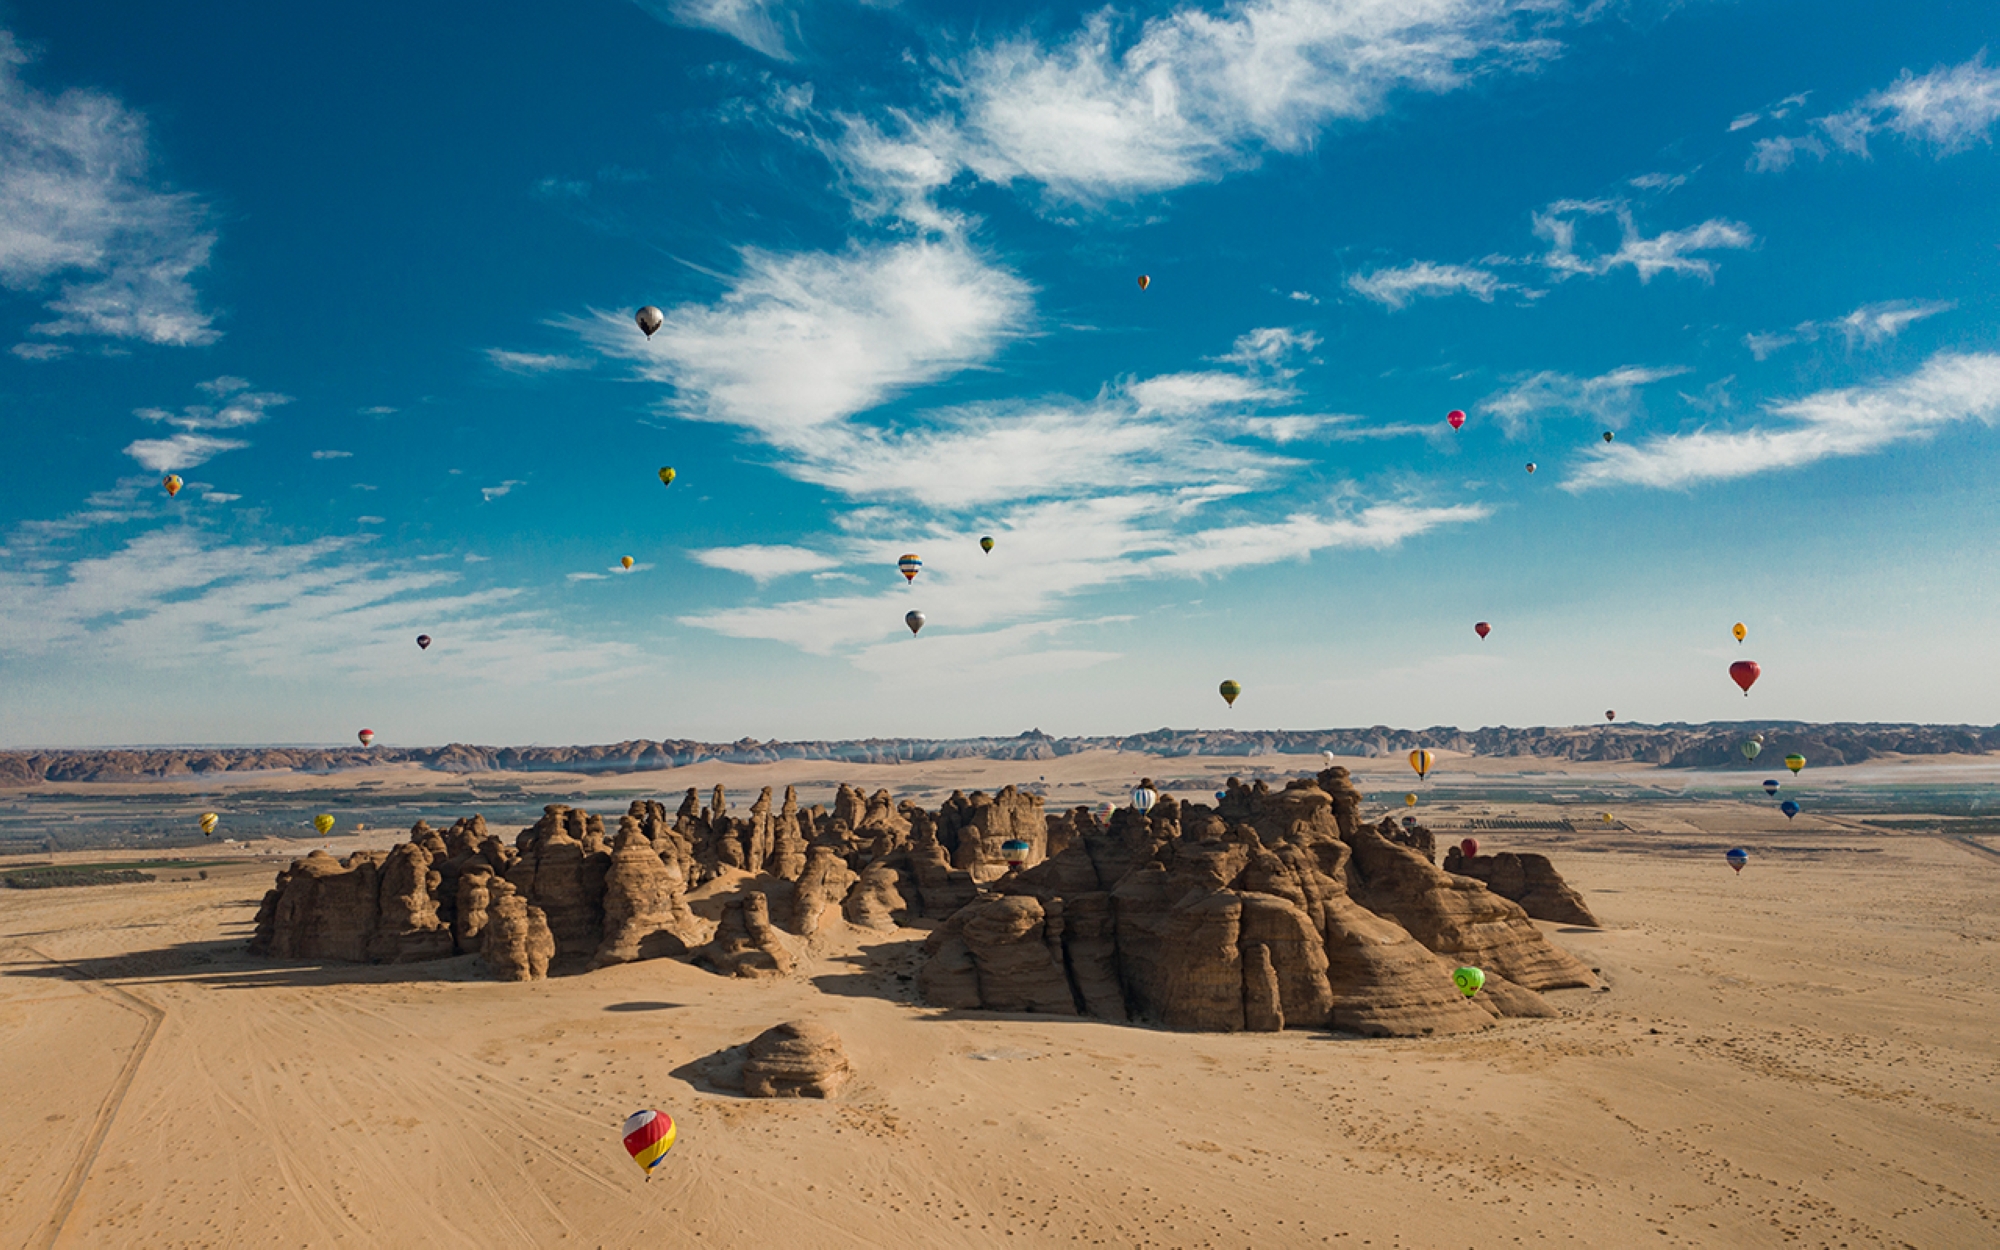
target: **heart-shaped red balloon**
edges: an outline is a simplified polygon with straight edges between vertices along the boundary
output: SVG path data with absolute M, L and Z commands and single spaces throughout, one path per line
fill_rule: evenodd
M 1483 639 L 1489 635 L 1491 626 L 1486 622 L 1482 621 L 1475 624 L 1475 631 L 1479 637 Z
M 1740 659 L 1729 666 L 1729 675 L 1742 690 L 1747 698 L 1751 687 L 1761 675 L 1761 668 L 1756 662 Z
M 1455 430 L 1462 428 L 1466 420 L 1466 414 L 1460 410 L 1453 410 L 1447 415 L 1447 423 Z

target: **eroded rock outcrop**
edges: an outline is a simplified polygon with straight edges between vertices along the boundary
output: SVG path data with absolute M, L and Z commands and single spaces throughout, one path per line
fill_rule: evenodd
M 1504 852 L 1466 856 L 1456 847 L 1447 850 L 1444 871 L 1480 880 L 1491 891 L 1518 904 L 1532 918 L 1556 923 L 1601 927 L 1581 895 L 1567 884 L 1547 857 L 1538 853 Z
M 766 1031 L 751 1041 L 742 1069 L 742 1089 L 747 1096 L 763 1098 L 792 1097 L 833 1098 L 853 1076 L 853 1067 L 835 1030 L 811 1020 L 783 1023 Z

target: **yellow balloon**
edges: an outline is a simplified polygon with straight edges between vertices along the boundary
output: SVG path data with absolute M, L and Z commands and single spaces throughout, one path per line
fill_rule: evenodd
M 329 814 L 321 814 L 314 817 L 313 824 L 316 830 L 322 835 L 329 833 L 335 826 L 335 818 Z
M 1413 793 L 1409 793 L 1404 796 L 1405 805 L 1412 808 L 1418 804 L 1418 796 Z
M 1421 780 L 1426 777 L 1434 762 L 1434 756 L 1429 750 L 1419 749 L 1411 752 L 1408 758 L 1410 765 Z
M 1744 641 L 1747 635 L 1747 631 L 1746 627 L 1743 623 L 1739 622 L 1732 627 L 1732 634 L 1736 640 L 1740 643 Z
M 629 570 L 634 566 L 634 558 L 628 555 L 621 557 L 621 565 L 624 569 Z
M 219 823 L 218 813 L 210 812 L 201 815 L 199 819 L 199 826 L 204 836 L 212 835 Z

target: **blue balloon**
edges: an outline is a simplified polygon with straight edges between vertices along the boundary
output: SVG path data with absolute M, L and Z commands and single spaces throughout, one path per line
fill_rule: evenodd
M 1780 788 L 1780 783 L 1774 779 L 1766 779 L 1762 784 L 1768 796 L 1774 796 Z
M 1216 791 L 1215 796 L 1218 802 L 1223 801 L 1226 797 L 1226 793 L 1223 791 Z
M 1747 852 L 1741 848 L 1732 848 L 1726 852 L 1725 858 L 1728 863 L 1736 872 L 1740 873 L 1742 869 L 1747 863 L 1749 858 Z
M 1780 805 L 1780 810 L 1787 816 L 1788 820 L 1796 816 L 1801 809 L 1798 803 L 1792 800 L 1788 800 Z

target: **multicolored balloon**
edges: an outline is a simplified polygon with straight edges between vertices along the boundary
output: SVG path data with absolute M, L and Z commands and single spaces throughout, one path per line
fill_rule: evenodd
M 170 498 L 176 496 L 182 488 L 184 480 L 177 475 L 170 474 L 161 480 L 163 486 Z
M 904 619 L 906 624 L 913 636 L 917 634 L 925 624 L 927 619 L 922 611 L 912 610 L 907 612 Z
M 1615 722 L 1616 714 L 1615 710 L 1607 710 L 1604 714 L 1607 722 Z
M 1149 288 L 1151 279 L 1149 275 L 1140 275 L 1137 280 L 1138 287 L 1143 291 Z
M 991 535 L 981 537 L 979 544 L 983 552 L 990 554 L 995 545 L 995 540 Z
M 1243 692 L 1240 684 L 1233 680 L 1224 680 L 1218 687 L 1220 693 L 1228 706 L 1232 708 L 1236 699 Z
M 1149 786 L 1143 785 L 1134 789 L 1131 796 L 1133 807 L 1142 814 L 1148 812 L 1158 799 L 1158 793 Z
M 1017 869 L 1027 861 L 1032 849 L 1028 842 L 1021 839 L 1010 839 L 1002 843 L 1001 852 L 1003 858 L 1012 867 Z
M 360 743 L 365 747 L 371 746 L 376 735 L 372 729 L 364 728 L 358 732 L 357 737 Z
M 1484 985 L 1485 979 L 1483 971 L 1476 967 L 1465 966 L 1455 969 L 1452 975 L 1453 983 L 1462 995 L 1469 999 L 1475 996 Z
M 635 321 L 649 340 L 664 324 L 664 314 L 656 307 L 648 305 L 636 310 Z
M 1725 853 L 1726 862 L 1739 874 L 1747 864 L 1749 857 L 1746 850 L 1742 848 L 1732 848 Z
M 212 835 L 219 823 L 218 813 L 208 812 L 201 815 L 198 822 L 200 830 L 204 836 Z
M 1531 461 L 1526 463 L 1525 470 L 1527 473 L 1532 475 L 1537 470 L 1537 464 Z
M 922 561 L 915 553 L 908 553 L 901 556 L 898 561 L 897 566 L 907 582 L 913 582 L 915 577 L 922 570 Z
M 1733 625 L 1731 632 L 1734 637 L 1740 644 L 1745 641 L 1747 634 L 1747 628 L 1742 622 L 1738 622 Z
M 1780 782 L 1775 779 L 1766 779 L 1761 783 L 1768 796 L 1775 796 L 1779 791 L 1781 787 Z
M 663 486 L 671 486 L 677 475 L 674 469 L 669 466 L 664 466 L 658 470 L 658 477 Z
M 323 813 L 314 817 L 312 822 L 315 829 L 323 836 L 329 833 L 335 826 L 336 821 L 332 815 Z
M 1615 441 L 1615 433 L 1609 430 L 1602 432 L 1602 440 L 1608 444 Z
M 421 650 L 427 650 L 432 641 L 431 637 L 427 634 L 419 634 L 416 639 L 417 644 Z
M 1489 622 L 1481 621 L 1475 624 L 1475 633 L 1483 640 L 1489 635 L 1491 628 Z
M 1453 410 L 1448 413 L 1446 421 L 1455 430 L 1461 429 L 1466 422 L 1466 414 L 1461 410 Z
M 1801 754 L 1793 753 L 1784 756 L 1784 763 L 1796 776 L 1806 765 L 1806 758 Z
M 1793 818 L 1802 810 L 1799 804 L 1795 801 L 1789 799 L 1780 804 L 1780 810 L 1789 820 Z
M 1751 688 L 1761 675 L 1761 668 L 1755 661 L 1739 660 L 1729 665 L 1729 676 L 1742 690 L 1746 698 Z
M 1460 853 L 1466 858 L 1476 857 L 1478 850 L 1478 843 L 1475 838 L 1467 837 L 1460 842 Z
M 662 1161 L 677 1139 L 677 1128 L 671 1116 L 661 1111 L 646 1109 L 634 1113 L 626 1119 L 621 1130 L 625 1147 L 648 1178 Z
M 1421 780 L 1426 778 L 1434 763 L 1434 757 L 1433 753 L 1425 749 L 1412 750 L 1407 760 Z

